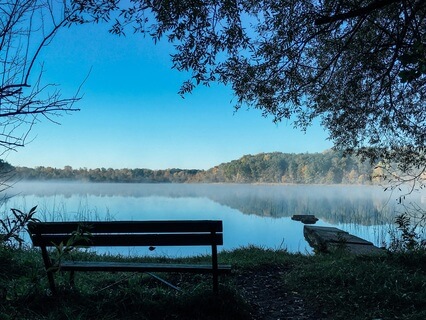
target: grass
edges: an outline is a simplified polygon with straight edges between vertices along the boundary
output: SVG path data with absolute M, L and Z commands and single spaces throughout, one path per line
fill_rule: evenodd
M 236 284 L 236 278 L 243 273 L 273 269 L 278 267 L 288 270 L 281 275 L 278 287 L 297 294 L 305 299 L 306 304 L 325 319 L 426 319 L 426 255 L 423 251 L 412 254 L 389 254 L 382 257 L 360 257 L 336 254 L 307 256 L 251 247 L 220 253 L 219 258 L 221 263 L 233 264 L 233 275 L 220 278 L 220 297 L 211 293 L 211 277 L 203 275 L 164 274 L 166 279 L 182 288 L 182 292 L 171 289 L 146 275 L 97 273 L 77 273 L 75 290 L 69 287 L 66 275 L 57 275 L 59 293 L 55 296 L 50 295 L 40 253 L 33 249 L 23 250 L 0 247 L 0 319 L 188 319 L 251 319 L 252 307 L 242 297 Z M 80 253 L 78 258 L 95 259 L 106 259 L 102 256 Z M 188 259 L 193 262 L 209 259 L 202 256 Z M 125 259 L 119 256 L 114 259 Z
M 383 257 L 372 257 L 342 256 L 338 257 L 328 256 L 317 256 L 306 258 L 306 261 L 295 266 L 286 277 L 285 281 L 287 285 L 299 291 L 301 295 L 310 301 L 314 307 L 321 311 L 325 317 L 335 319 L 426 319 L 426 256 L 424 252 L 411 255 L 391 255 Z

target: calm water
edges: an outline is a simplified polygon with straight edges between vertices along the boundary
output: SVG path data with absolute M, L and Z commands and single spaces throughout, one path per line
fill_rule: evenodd
M 291 220 L 293 214 L 314 214 L 319 220 L 316 225 L 323 226 L 334 226 L 380 245 L 387 240 L 389 227 L 395 215 L 403 210 L 395 200 L 398 195 L 385 192 L 380 187 L 338 186 L 305 186 L 201 184 L 118 184 L 58 183 L 48 182 L 32 183 L 20 182 L 6 192 L 13 196 L 2 205 L 2 212 L 9 212 L 10 207 L 25 210 L 37 205 L 37 217 L 44 221 L 85 220 L 148 220 L 215 219 L 223 220 L 224 228 L 224 249 L 232 249 L 244 246 L 253 245 L 269 248 L 285 248 L 292 252 L 311 253 L 311 249 L 303 237 L 303 223 Z M 208 252 L 208 248 L 171 248 L 159 249 L 151 252 L 146 249 L 137 249 L 128 248 L 120 253 L 178 256 L 203 253 Z M 423 207 L 426 203 L 426 193 L 413 194 L 410 200 Z

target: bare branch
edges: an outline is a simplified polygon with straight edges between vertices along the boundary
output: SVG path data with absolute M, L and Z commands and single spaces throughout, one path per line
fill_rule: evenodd
M 0 90 L 0 148 L 7 150 L 15 150 L 15 148 L 24 146 L 28 136 L 34 124 L 40 121 L 39 116 L 43 117 L 57 124 L 53 117 L 63 113 L 78 111 L 79 109 L 74 107 L 74 103 L 80 100 L 79 94 L 82 83 L 73 97 L 63 98 L 53 84 L 42 84 L 43 64 L 38 71 L 36 66 L 42 49 L 50 43 L 60 28 L 69 23 L 78 10 L 77 8 L 68 11 L 74 1 L 53 2 L 49 0 L 17 0 L 2 3 L 0 13 L 0 63 L 2 64 Z M 5 151 L 0 150 L 0 155 Z

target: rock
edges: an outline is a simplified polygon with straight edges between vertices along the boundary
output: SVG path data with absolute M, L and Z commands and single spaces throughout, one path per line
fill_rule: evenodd
M 291 219 L 297 221 L 299 221 L 305 224 L 314 224 L 319 220 L 313 215 L 293 215 Z

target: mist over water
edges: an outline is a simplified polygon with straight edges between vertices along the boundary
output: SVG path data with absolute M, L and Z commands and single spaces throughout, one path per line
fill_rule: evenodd
M 312 252 L 303 235 L 303 223 L 291 220 L 294 214 L 314 214 L 319 220 L 316 225 L 337 227 L 368 240 L 380 246 L 388 237 L 389 224 L 393 222 L 395 215 L 402 212 L 403 208 L 397 204 L 398 194 L 386 192 L 380 187 L 366 186 L 268 185 L 208 184 L 149 184 L 33 182 L 19 182 L 12 188 L 7 190 L 7 194 L 12 197 L 3 204 L 2 211 L 7 213 L 11 207 L 26 211 L 37 204 L 37 217 L 43 221 L 90 220 L 151 220 L 214 219 L 223 220 L 224 228 L 224 245 L 222 249 L 232 249 L 244 246 L 253 245 L 275 249 L 284 248 L 292 252 Z M 126 249 L 130 254 L 185 255 L 208 253 L 208 249 L 192 248 L 159 248 L 152 253 L 147 250 Z M 406 203 L 413 202 L 424 207 L 426 200 L 425 191 L 410 196 Z

